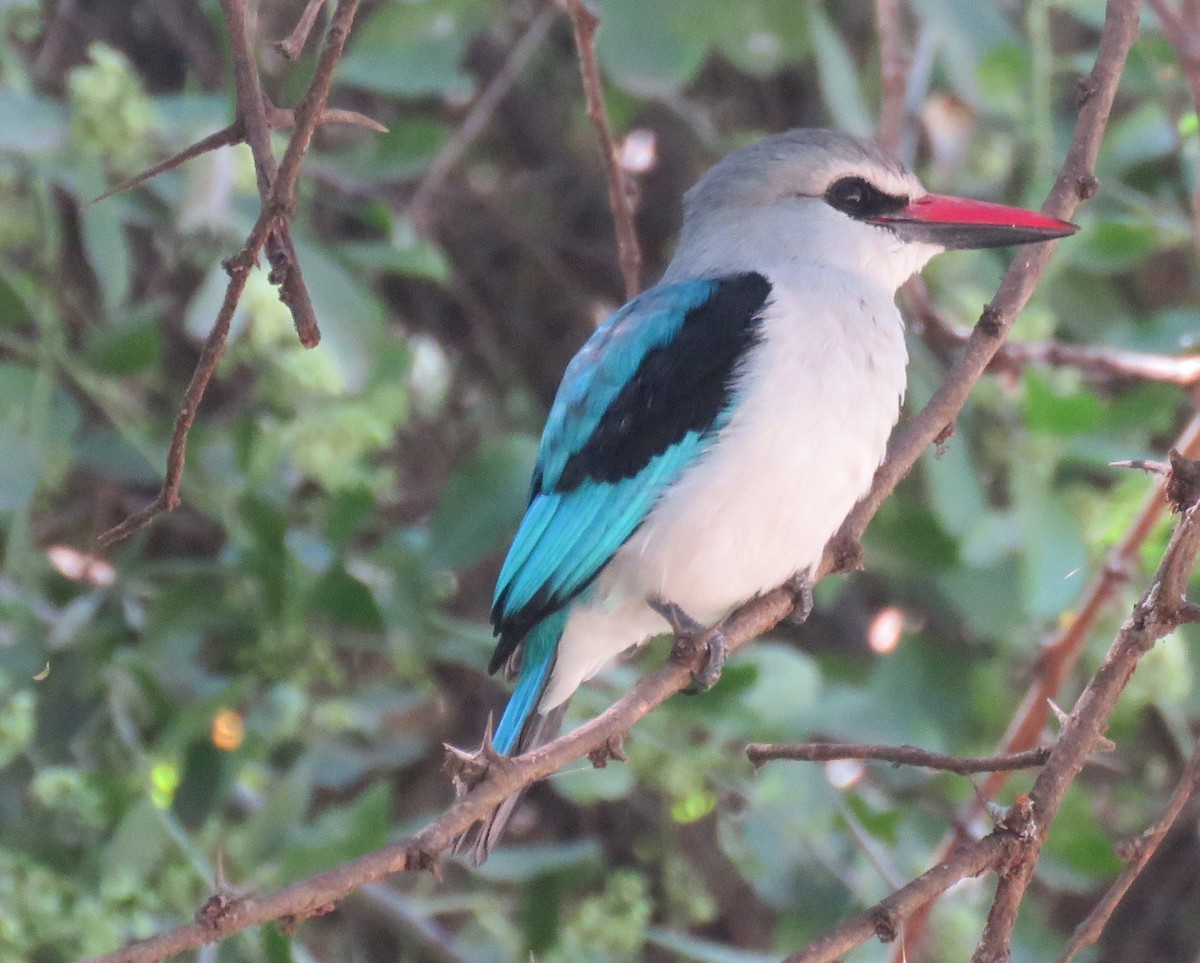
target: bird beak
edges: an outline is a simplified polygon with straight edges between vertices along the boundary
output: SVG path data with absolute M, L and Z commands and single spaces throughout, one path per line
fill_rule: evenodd
M 1039 213 L 992 203 L 941 195 L 928 194 L 913 201 L 901 210 L 869 219 L 873 223 L 888 227 L 905 240 L 934 244 L 947 249 L 978 249 L 1041 242 L 1073 234 L 1078 230 L 1077 225 Z

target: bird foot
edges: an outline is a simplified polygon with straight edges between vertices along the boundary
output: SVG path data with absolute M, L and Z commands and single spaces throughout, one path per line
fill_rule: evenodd
M 795 574 L 784 583 L 794 596 L 794 605 L 792 611 L 783 619 L 790 624 L 796 626 L 804 624 L 812 613 L 814 604 L 813 589 L 809 570 L 805 569 Z
M 685 694 L 692 695 L 707 691 L 713 687 L 720 677 L 728 656 L 728 640 L 719 627 L 707 627 L 693 619 L 677 604 L 661 599 L 651 599 L 649 605 L 667 621 L 676 637 L 671 657 L 694 666 L 700 656 L 704 661 L 692 671 L 692 684 L 684 690 Z

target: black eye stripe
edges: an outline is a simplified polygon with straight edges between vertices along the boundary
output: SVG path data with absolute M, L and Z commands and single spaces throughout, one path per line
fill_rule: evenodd
M 889 194 L 881 190 L 862 177 L 848 176 L 835 181 L 825 192 L 824 199 L 832 207 L 856 219 L 866 219 L 897 212 L 910 204 L 908 197 Z

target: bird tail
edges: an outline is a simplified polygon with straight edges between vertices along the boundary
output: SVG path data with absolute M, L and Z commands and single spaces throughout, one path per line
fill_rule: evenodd
M 566 612 L 559 611 L 537 623 L 522 642 L 521 663 L 517 684 L 497 726 L 493 740 L 494 749 L 502 754 L 512 756 L 520 755 L 553 740 L 559 732 L 568 703 L 563 703 L 544 713 L 537 708 L 553 670 L 559 641 L 566 623 Z M 457 839 L 453 850 L 456 855 L 471 850 L 474 865 L 481 865 L 498 843 L 522 795 L 519 791 L 503 801 L 477 824 Z

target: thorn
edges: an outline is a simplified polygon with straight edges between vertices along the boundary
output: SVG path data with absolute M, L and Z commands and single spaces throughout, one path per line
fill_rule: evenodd
M 953 421 L 946 424 L 933 439 L 935 447 L 935 457 L 939 459 L 945 455 L 948 441 L 954 436 L 956 429 L 955 423 Z
M 1047 703 L 1058 722 L 1060 727 L 1065 725 L 1069 715 L 1051 699 L 1047 698 Z
M 857 539 L 844 537 L 836 537 L 826 548 L 832 559 L 831 574 L 843 574 L 863 569 L 865 565 L 865 553 L 861 544 Z
M 438 883 L 442 881 L 441 861 L 438 855 L 423 849 L 414 849 L 409 852 L 406 862 L 406 870 L 429 871 Z
M 1110 467 L 1137 469 L 1152 474 L 1163 476 L 1170 474 L 1171 467 L 1168 463 L 1141 459 L 1130 459 L 1110 462 Z
M 443 767 L 451 776 L 458 798 L 463 795 L 475 786 L 494 768 L 506 764 L 509 758 L 498 752 L 494 747 L 492 716 L 489 714 L 480 746 L 474 751 L 464 750 L 443 742 L 443 748 L 446 754 Z
M 615 734 L 608 737 L 605 743 L 589 752 L 588 757 L 594 768 L 605 768 L 608 762 L 615 760 L 628 763 L 628 758 L 624 749 L 624 734 Z
M 892 914 L 887 910 L 877 906 L 871 911 L 871 921 L 876 938 L 882 943 L 887 944 L 893 942 L 899 933 L 896 921 Z

